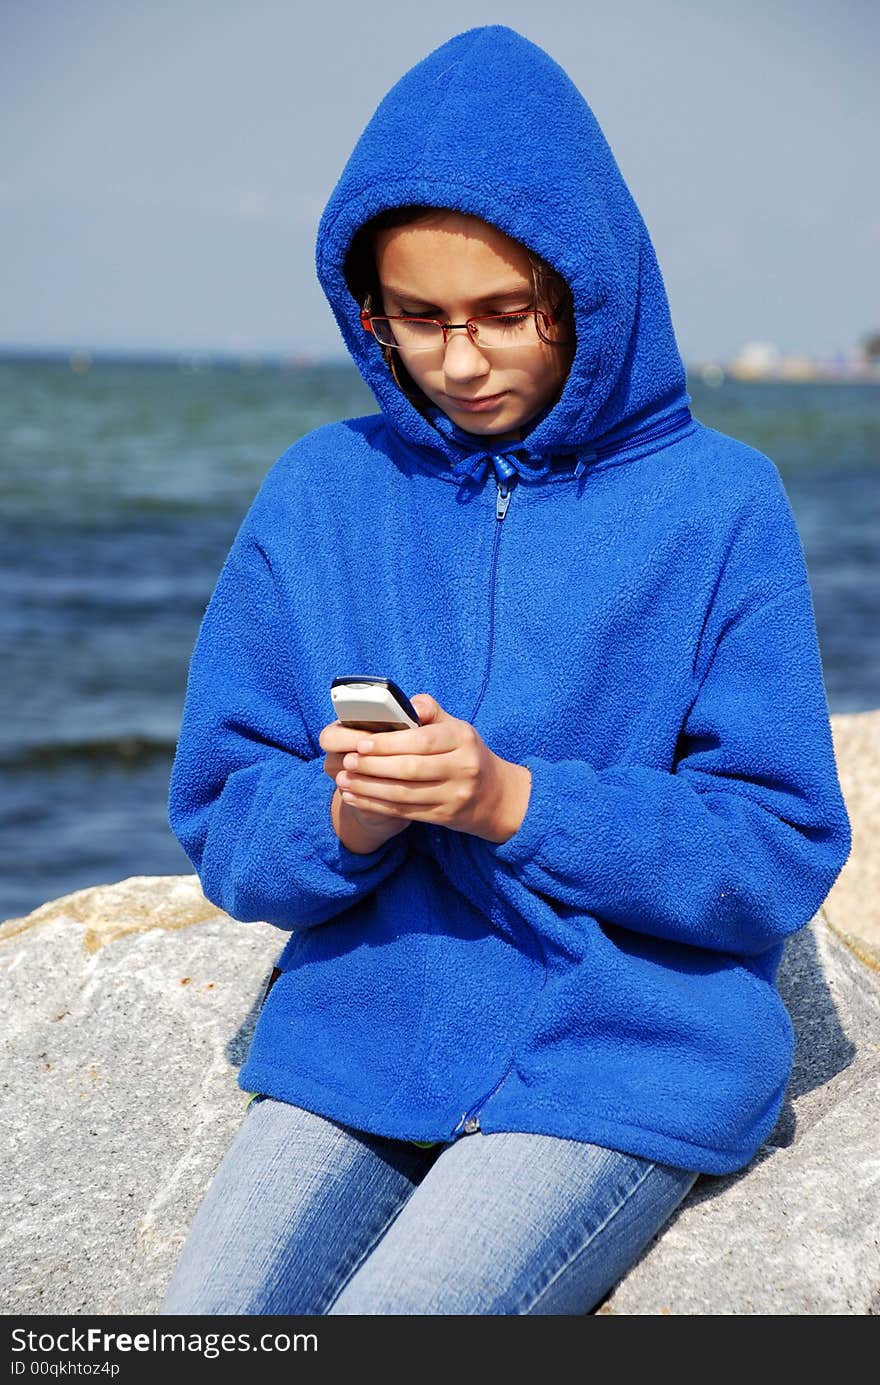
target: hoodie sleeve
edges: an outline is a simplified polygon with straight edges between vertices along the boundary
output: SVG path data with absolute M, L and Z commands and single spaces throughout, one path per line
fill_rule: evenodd
M 206 897 L 237 920 L 263 920 L 286 930 L 301 930 L 332 918 L 368 892 L 399 866 L 408 850 L 404 832 L 369 854 L 352 853 L 340 842 L 333 829 L 329 810 L 335 785 L 324 771 L 324 751 L 313 751 L 285 657 L 285 629 L 296 613 L 280 610 L 269 559 L 251 524 L 253 505 L 228 554 L 202 620 L 191 659 L 180 732 L 170 780 L 168 815 L 170 826 L 196 870 Z
M 547 905 L 560 914 L 573 910 L 643 934 L 733 954 L 759 954 L 811 921 L 850 853 L 850 824 L 838 782 L 809 584 L 802 580 L 739 616 L 725 628 L 685 721 L 672 771 L 623 762 L 600 770 L 581 760 L 523 757 L 532 774 L 531 793 L 522 825 L 505 843 L 494 844 L 471 835 L 441 830 L 432 837 L 442 868 L 494 918 L 496 895 L 537 928 Z

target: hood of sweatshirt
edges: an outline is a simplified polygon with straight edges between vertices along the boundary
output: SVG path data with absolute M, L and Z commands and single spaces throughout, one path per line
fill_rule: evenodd
M 692 428 L 684 366 L 677 347 L 663 281 L 648 231 L 592 110 L 566 73 L 547 53 L 506 25 L 474 27 L 451 38 L 404 74 L 381 101 L 357 143 L 324 209 L 317 233 L 316 272 L 352 357 L 394 431 L 434 466 L 460 468 L 463 478 L 486 474 L 481 464 L 503 452 L 509 469 L 537 476 L 568 462 L 578 473 L 599 459 L 645 449 L 656 437 Z M 556 402 L 529 421 L 522 440 L 492 448 L 491 439 L 466 432 L 435 407 L 422 414 L 395 383 L 375 339 L 360 324 L 360 307 L 347 285 L 343 267 L 352 238 L 363 223 L 384 209 L 414 202 L 444 207 L 478 216 L 538 253 L 564 277 L 572 291 L 577 347 L 565 387 Z

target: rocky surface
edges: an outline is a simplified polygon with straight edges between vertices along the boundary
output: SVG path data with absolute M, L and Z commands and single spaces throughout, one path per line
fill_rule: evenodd
M 3 1255 L 0 1270 L 0 1311 L 9 1314 L 155 1314 L 195 1209 L 244 1112 L 246 1098 L 236 1083 L 268 975 L 287 935 L 264 923 L 237 923 L 206 901 L 194 876 L 133 878 L 76 892 L 0 926 L 0 1002 L 7 1018 L 3 1091 L 5 1141 Z M 787 944 L 778 982 L 798 1035 L 795 1065 L 786 1102 L 772 1135 L 747 1170 L 725 1178 L 702 1177 L 673 1219 L 597 1311 L 622 1314 L 871 1314 L 880 1311 L 880 1147 L 876 1138 L 880 1061 L 880 933 L 877 842 L 880 712 L 832 719 L 841 778 L 854 827 L 854 853 L 816 919 Z
M 823 906 L 829 923 L 847 941 L 852 951 L 880 972 L 880 710 L 832 717 L 831 724 L 840 781 L 852 825 L 853 842 L 851 855 Z
M 5 1197 L 0 1311 L 43 1314 L 139 1314 L 156 1312 L 186 1229 L 214 1169 L 243 1115 L 246 1099 L 235 1080 L 266 980 L 284 938 L 270 925 L 236 923 L 204 899 L 196 875 L 179 877 L 139 877 L 75 892 L 0 928 L 1 1010 L 15 1022 L 7 1025 L 3 1087 L 7 1164 L 2 1174 Z

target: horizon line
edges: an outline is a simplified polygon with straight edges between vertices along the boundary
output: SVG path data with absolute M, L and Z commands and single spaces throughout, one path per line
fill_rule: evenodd
M 287 371 L 314 368 L 347 368 L 364 380 L 350 354 L 319 355 L 316 351 L 282 350 L 117 347 L 13 346 L 0 343 L 0 362 L 51 362 L 65 365 L 76 374 L 86 374 L 93 365 L 110 364 L 174 365 L 194 373 L 213 368 L 236 368 L 245 373 L 254 373 L 266 367 Z M 720 377 L 747 382 L 796 383 L 880 383 L 880 363 L 856 362 L 843 353 L 814 357 L 801 353 L 780 353 L 778 361 L 763 367 L 748 367 L 740 357 L 681 360 L 687 375 L 702 376 L 706 385 L 720 384 Z M 796 370 L 786 371 L 786 364 L 798 366 Z

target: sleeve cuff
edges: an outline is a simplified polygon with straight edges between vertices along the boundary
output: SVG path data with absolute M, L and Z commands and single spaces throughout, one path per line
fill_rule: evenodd
M 530 755 L 519 762 L 531 771 L 531 790 L 523 820 L 517 831 L 503 843 L 494 843 L 483 839 L 483 844 L 497 859 L 514 864 L 529 861 L 535 857 L 553 825 L 557 799 L 553 786 L 552 762 Z
M 389 838 L 373 851 L 366 853 L 357 853 L 350 850 L 341 842 L 333 828 L 330 807 L 335 785 L 325 773 L 321 760 L 315 760 L 316 770 L 319 781 L 315 787 L 318 800 L 316 811 L 318 822 L 312 845 L 324 863 L 336 872 L 345 875 L 354 875 L 374 867 L 394 848 L 402 849 L 403 843 L 399 839 L 403 834 Z

